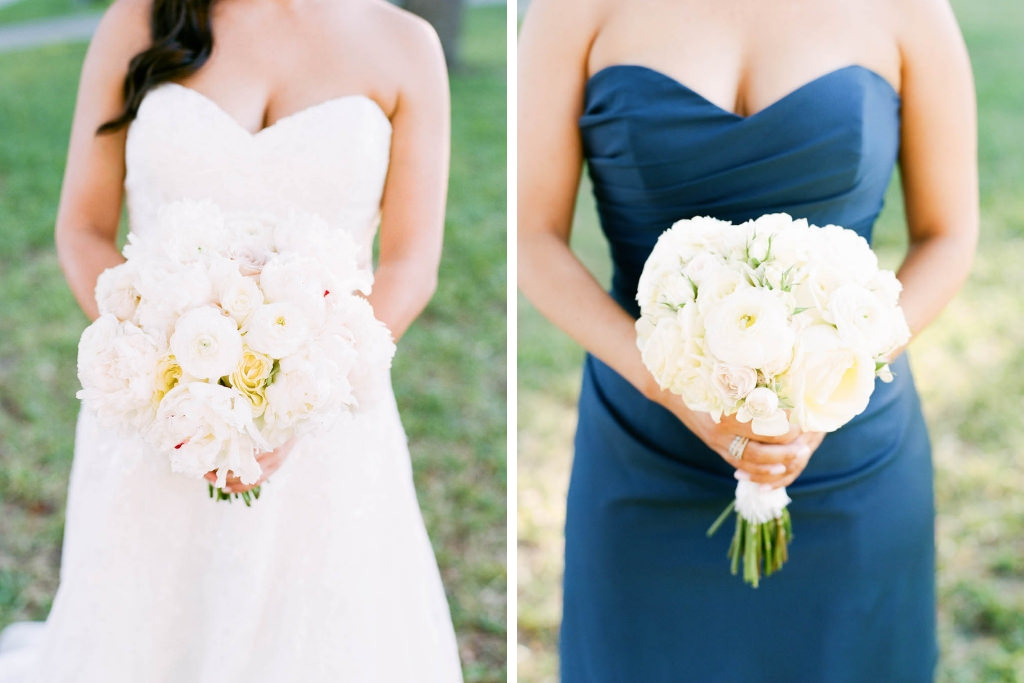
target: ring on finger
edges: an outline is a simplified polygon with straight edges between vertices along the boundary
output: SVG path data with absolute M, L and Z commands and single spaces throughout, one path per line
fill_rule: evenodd
M 743 436 L 735 436 L 728 448 L 728 452 L 731 457 L 736 460 L 741 460 L 743 452 L 750 438 Z

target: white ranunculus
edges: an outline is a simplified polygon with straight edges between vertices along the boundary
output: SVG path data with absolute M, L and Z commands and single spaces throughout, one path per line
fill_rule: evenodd
M 792 420 L 806 431 L 834 432 L 866 408 L 874 387 L 875 366 L 873 358 L 865 351 L 851 349 L 844 344 L 837 331 L 829 325 L 820 324 L 802 330 L 797 339 L 794 360 L 788 371 L 780 377 L 785 395 L 793 402 Z
M 182 199 L 161 204 L 158 208 L 152 235 L 141 236 L 132 231 L 122 252 L 127 259 L 150 259 L 178 264 L 194 264 L 225 249 L 228 243 L 228 232 L 225 228 L 224 214 L 218 205 L 210 200 Z
M 908 334 L 905 321 L 898 308 L 885 305 L 871 292 L 859 285 L 849 284 L 836 289 L 829 302 L 828 311 L 841 339 L 848 347 L 865 350 L 872 357 L 884 355 L 906 341 Z
M 280 359 L 293 353 L 300 348 L 309 336 L 309 326 L 301 310 L 290 303 L 278 302 L 261 305 L 253 312 L 243 328 L 244 341 L 253 349 L 276 359 Z
M 748 394 L 745 400 L 736 413 L 737 420 L 742 423 L 752 422 L 751 428 L 754 433 L 765 436 L 777 436 L 787 433 L 790 427 L 787 415 L 779 406 L 779 399 L 776 393 L 767 387 L 757 387 Z
M 211 470 L 217 470 L 217 487 L 224 487 L 229 471 L 240 478 L 244 484 L 253 484 L 260 478 L 261 468 L 255 458 L 255 454 L 268 448 L 253 424 L 251 408 L 246 398 L 234 388 L 202 382 L 188 382 L 176 385 L 163 399 L 148 437 L 162 451 L 169 454 L 172 470 L 189 476 L 200 477 Z
M 239 363 L 242 353 L 242 339 L 235 321 L 213 306 L 204 306 L 187 312 L 178 319 L 170 339 L 170 349 L 184 372 L 194 377 L 214 381 L 231 374 Z
M 783 511 L 791 501 L 784 487 L 773 488 L 755 483 L 750 481 L 740 480 L 737 484 L 735 497 L 736 501 L 736 512 L 749 522 L 756 524 L 762 524 L 781 517 Z
M 101 316 L 86 328 L 81 337 L 78 350 L 78 376 L 83 388 L 76 395 L 91 407 L 105 425 L 133 429 L 143 428 L 152 418 L 153 400 L 156 389 L 156 376 L 161 350 L 155 340 L 132 323 L 118 321 L 114 315 L 109 313 Z
M 736 401 L 744 398 L 754 389 L 757 382 L 757 373 L 752 369 L 748 367 L 733 365 L 726 363 L 715 363 L 711 375 L 712 383 L 725 401 Z
M 716 358 L 726 363 L 758 369 L 768 369 L 769 374 L 774 374 L 786 366 L 791 358 L 794 334 L 789 325 L 787 308 L 771 290 L 748 287 L 735 292 L 723 299 L 709 311 L 705 320 L 706 337 L 709 348 Z
M 211 264 L 209 272 L 216 303 L 240 325 L 244 323 L 251 313 L 264 302 L 264 296 L 254 278 L 245 276 L 240 272 L 239 267 L 236 263 L 225 259 L 220 259 Z
M 104 270 L 98 277 L 95 292 L 98 308 L 100 315 L 111 314 L 123 321 L 133 321 L 141 300 L 141 295 L 137 288 L 136 284 L 138 277 L 137 268 L 135 262 L 127 262 Z

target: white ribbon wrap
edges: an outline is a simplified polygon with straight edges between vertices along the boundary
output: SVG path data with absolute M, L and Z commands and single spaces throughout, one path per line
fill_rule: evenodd
M 791 501 L 784 487 L 775 488 L 749 481 L 739 480 L 737 484 L 735 496 L 736 500 L 735 508 L 737 513 L 750 523 L 762 524 L 781 517 L 783 511 Z

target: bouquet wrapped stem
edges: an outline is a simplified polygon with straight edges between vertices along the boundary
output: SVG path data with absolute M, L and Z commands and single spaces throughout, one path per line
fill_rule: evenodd
M 793 537 L 791 519 L 788 509 L 784 508 L 778 517 L 764 522 L 750 521 L 740 514 L 736 515 L 734 532 L 728 553 L 732 575 L 737 574 L 741 560 L 743 565 L 743 580 L 754 588 L 758 587 L 761 575 L 768 576 L 781 569 L 788 558 L 788 546 Z M 712 536 L 724 522 L 727 517 L 736 507 L 735 499 L 725 509 L 707 531 L 707 537 Z
M 231 502 L 235 499 L 241 498 L 247 507 L 250 507 L 254 501 L 259 499 L 261 486 L 255 486 L 248 490 L 240 493 L 232 493 L 216 487 L 212 484 L 208 484 L 208 489 L 210 498 L 220 501 L 226 501 Z

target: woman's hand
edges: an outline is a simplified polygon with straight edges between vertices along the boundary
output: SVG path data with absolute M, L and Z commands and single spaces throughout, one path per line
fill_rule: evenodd
M 279 469 L 290 452 L 294 444 L 294 438 L 274 450 L 262 453 L 256 456 L 256 460 L 260 463 L 262 474 L 258 481 L 250 485 L 243 484 L 237 476 L 229 475 L 223 490 L 229 493 L 242 493 L 250 490 L 264 483 L 273 473 Z M 216 484 L 216 471 L 210 471 L 203 477 L 212 484 Z
M 773 437 L 754 434 L 748 424 L 741 423 L 731 416 L 723 416 L 717 424 L 709 414 L 688 409 L 679 397 L 665 392 L 655 399 L 670 410 L 710 448 L 741 473 L 737 477 L 777 488 L 790 485 L 803 471 L 812 455 L 824 438 L 824 432 L 804 432 L 794 427 L 784 435 Z M 738 459 L 729 454 L 729 447 L 738 436 L 750 439 Z

